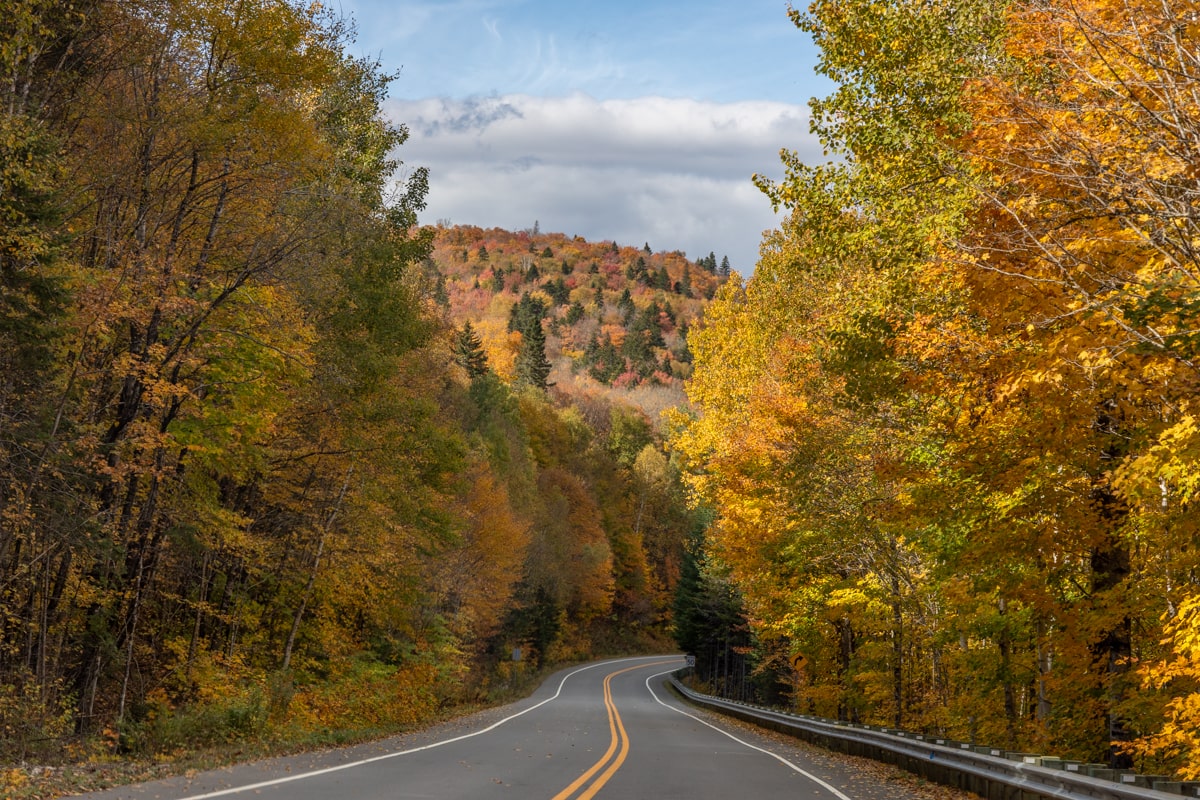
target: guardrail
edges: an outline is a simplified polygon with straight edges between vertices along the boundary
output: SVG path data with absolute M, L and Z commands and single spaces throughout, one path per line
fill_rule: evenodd
M 992 800 L 1154 800 L 1170 800 L 1181 796 L 1200 797 L 1200 782 L 1176 782 L 1164 776 L 1144 776 L 1091 764 L 996 749 L 925 735 L 783 712 L 700 694 L 682 685 L 676 673 L 668 678 L 674 690 L 693 704 L 814 743 L 835 751 L 891 763 L 934 782 L 963 789 Z

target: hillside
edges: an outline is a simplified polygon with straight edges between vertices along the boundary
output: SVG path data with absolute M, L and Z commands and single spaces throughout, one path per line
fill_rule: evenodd
M 515 232 L 466 226 L 438 226 L 432 260 L 440 277 L 439 292 L 456 327 L 468 322 L 480 337 L 491 368 L 507 380 L 515 380 L 522 342 L 521 325 L 530 315 L 541 320 L 545 338 L 545 354 L 550 367 L 548 382 L 560 393 L 576 396 L 606 396 L 639 407 L 655 420 L 662 410 L 684 402 L 682 383 L 693 369 L 685 337 L 728 272 L 728 260 L 719 265 L 714 254 L 694 262 L 678 251 L 653 251 L 647 243 L 641 247 L 623 246 L 611 241 L 593 242 L 559 233 L 543 233 L 536 229 Z

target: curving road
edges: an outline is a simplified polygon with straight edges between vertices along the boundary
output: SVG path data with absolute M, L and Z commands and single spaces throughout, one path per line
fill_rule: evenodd
M 403 800 L 409 798 L 587 800 L 591 798 L 716 800 L 766 798 L 858 800 L 862 780 L 825 763 L 817 767 L 791 748 L 781 748 L 752 734 L 718 728 L 677 699 L 663 687 L 664 675 L 682 666 L 682 658 L 669 656 L 610 660 L 559 672 L 525 701 L 433 731 L 344 750 L 267 761 L 86 795 L 95 800 L 206 800 L 219 797 L 234 800 Z

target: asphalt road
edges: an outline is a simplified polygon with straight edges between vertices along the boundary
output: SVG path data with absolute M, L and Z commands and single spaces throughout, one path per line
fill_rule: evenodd
M 557 673 L 527 700 L 424 733 L 346 749 L 266 761 L 86 795 L 95 800 L 204 800 L 221 797 L 235 800 L 404 800 L 408 798 L 586 800 L 590 798 L 719 800 L 763 798 L 854 800 L 880 792 L 857 777 L 806 761 L 803 753 L 731 727 L 682 703 L 663 686 L 665 674 L 683 665 L 679 656 L 607 660 Z

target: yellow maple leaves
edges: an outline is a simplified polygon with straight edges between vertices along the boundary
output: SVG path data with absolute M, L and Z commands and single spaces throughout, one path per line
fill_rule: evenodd
M 676 440 L 696 469 L 696 489 L 722 511 L 713 543 L 772 636 L 788 638 L 810 669 L 803 690 L 817 697 L 821 659 L 832 665 L 846 626 L 862 636 L 860 684 L 848 679 L 854 657 L 827 671 L 847 704 L 869 695 L 939 727 L 975 725 L 984 712 L 997 736 L 1121 762 L 1122 741 L 1156 733 L 1149 705 L 1167 714 L 1181 753 L 1195 751 L 1178 733 L 1196 721 L 1191 695 L 1152 700 L 1138 693 L 1134 661 L 1160 648 L 1156 629 L 1163 606 L 1195 597 L 1194 506 L 1200 463 L 1194 411 L 1200 320 L 1199 204 L 1191 180 L 1200 125 L 1195 4 L 1028 0 L 1011 4 L 817 3 L 796 18 L 823 46 L 823 68 L 843 86 L 816 105 L 816 129 L 847 163 L 812 167 L 785 153 L 786 180 L 763 188 L 793 215 L 764 244 L 760 267 L 744 289 L 714 306 L 710 326 L 696 338 L 697 369 L 689 391 L 700 412 Z M 845 616 L 798 612 L 853 591 L 866 591 L 885 614 L 851 603 Z M 1183 654 L 1195 630 L 1195 614 L 1180 614 L 1166 644 Z M 932 661 L 938 678 L 883 688 L 890 670 L 924 670 Z M 910 655 L 882 647 L 886 637 L 914 642 Z M 921 703 L 935 695 L 954 709 L 947 718 Z M 910 65 L 939 65 L 938 76 L 903 73 Z M 872 44 L 879 36 L 894 43 L 886 54 Z

